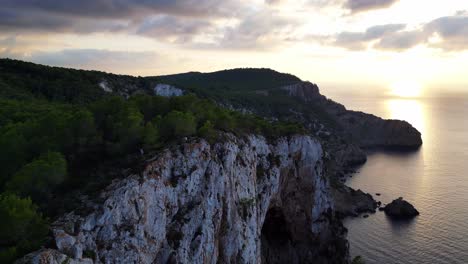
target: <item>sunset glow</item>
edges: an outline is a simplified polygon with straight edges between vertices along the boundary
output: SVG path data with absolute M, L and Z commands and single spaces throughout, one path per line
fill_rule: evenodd
M 210 71 L 241 67 L 263 67 L 291 73 L 305 80 L 316 82 L 323 87 L 334 86 L 364 85 L 382 89 L 391 84 L 392 93 L 397 96 L 410 97 L 421 95 L 420 85 L 414 85 L 413 79 L 426 84 L 425 93 L 441 85 L 446 89 L 468 87 L 468 79 L 465 71 L 468 67 L 468 16 L 466 1 L 383 0 L 375 1 L 341 0 L 333 1 L 307 0 L 295 1 L 291 0 L 163 1 L 86 1 L 77 2 L 71 1 L 60 1 L 60 5 L 54 5 L 54 1 L 44 1 L 36 6 L 35 1 L 7 1 L 0 6 L 0 31 L 0 57 L 13 58 L 51 65 L 88 69 L 94 69 L 117 73 L 147 76 L 193 71 Z
M 391 95 L 399 97 L 407 97 L 405 98 L 417 97 L 421 95 L 422 93 L 422 85 L 415 81 L 399 81 L 394 83 L 391 86 Z

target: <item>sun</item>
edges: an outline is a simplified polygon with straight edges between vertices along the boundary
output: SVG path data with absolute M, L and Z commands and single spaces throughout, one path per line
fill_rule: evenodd
M 408 98 L 421 96 L 422 90 L 422 85 L 419 83 L 415 81 L 407 80 L 402 80 L 404 81 L 399 81 L 395 82 L 390 85 L 391 91 L 391 95 L 395 96 Z

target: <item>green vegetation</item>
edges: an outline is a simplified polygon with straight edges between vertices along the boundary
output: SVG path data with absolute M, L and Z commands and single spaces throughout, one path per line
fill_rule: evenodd
M 29 196 L 38 203 L 46 202 L 51 199 L 50 195 L 54 188 L 64 181 L 67 171 L 67 164 L 65 159 L 61 153 L 55 152 L 47 152 L 23 167 L 14 175 L 6 185 L 6 189 L 18 194 L 19 195 L 25 197 Z
M 43 244 L 47 231 L 47 220 L 78 207 L 78 196 L 83 193 L 93 195 L 116 177 L 122 177 L 122 170 L 128 168 L 138 169 L 145 158 L 141 153 L 150 155 L 168 145 L 189 137 L 203 137 L 213 143 L 223 139 L 223 133 L 227 132 L 240 136 L 250 133 L 264 134 L 268 139 L 305 132 L 298 123 L 269 121 L 251 114 L 243 114 L 220 107 L 208 98 L 202 99 L 192 94 L 171 98 L 145 95 L 136 91 L 149 87 L 152 80 L 125 76 L 110 75 L 105 73 L 73 70 L 43 66 L 11 60 L 0 60 L 0 216 L 2 220 L 0 226 L 0 263 L 7 263 Z M 113 94 L 107 94 L 97 85 L 104 78 L 115 89 Z M 127 98 L 116 95 L 121 93 L 134 95 Z M 239 82 L 234 82 L 236 89 L 243 85 Z
M 238 69 L 226 70 L 209 73 L 202 73 L 194 72 L 179 74 L 163 76 L 158 77 L 159 80 L 169 84 L 176 84 L 182 86 L 188 86 L 200 89 L 212 90 L 217 89 L 238 91 L 268 90 L 275 88 L 300 82 L 301 80 L 295 76 L 289 74 L 281 73 L 270 69 L 240 68 Z
M 0 263 L 6 263 L 11 262 L 16 259 L 16 257 L 36 248 L 44 242 L 44 238 L 48 231 L 46 221 L 38 211 L 36 207 L 29 198 L 22 199 L 13 194 L 0 194 L 0 217 L 3 221 L 0 221 Z
M 195 72 L 147 78 L 147 80 L 156 82 L 157 81 L 173 85 L 195 93 L 198 97 L 207 98 L 225 105 L 232 106 L 238 109 L 246 109 L 254 111 L 257 115 L 264 116 L 273 117 L 283 121 L 289 121 L 294 120 L 300 122 L 304 120 L 312 121 L 317 120 L 331 128 L 338 126 L 334 118 L 324 111 L 322 106 L 317 105 L 313 102 L 307 102 L 288 96 L 286 91 L 279 89 L 282 87 L 299 83 L 301 80 L 293 75 L 281 73 L 268 69 L 254 69 L 246 68 L 244 69 L 237 69 L 220 71 L 211 73 L 201 73 Z M 298 112 L 302 115 L 300 117 L 296 116 Z
M 45 66 L 26 62 L 8 59 L 0 59 L 0 96 L 4 98 L 19 99 L 41 98 L 55 101 L 75 103 L 87 103 L 103 97 L 107 94 L 99 85 L 101 81 L 105 80 L 110 87 L 114 88 L 114 92 L 134 91 L 138 89 L 142 90 L 146 90 L 150 89 L 150 83 L 141 77 L 137 77 L 117 75 L 96 71 L 88 71 Z

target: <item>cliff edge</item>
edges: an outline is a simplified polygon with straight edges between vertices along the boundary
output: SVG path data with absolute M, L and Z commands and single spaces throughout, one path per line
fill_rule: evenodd
M 100 202 L 95 202 L 90 205 L 92 213 L 84 214 L 77 211 L 68 213 L 53 224 L 53 246 L 30 254 L 16 263 L 119 263 L 331 263 L 347 263 L 349 258 L 345 230 L 333 213 L 334 208 L 328 179 L 322 173 L 322 148 L 319 142 L 307 136 L 296 136 L 269 143 L 262 137 L 250 136 L 244 139 L 229 136 L 227 142 L 211 145 L 203 140 L 184 144 L 165 151 L 147 163 L 146 167 L 140 175 L 131 175 L 110 185 L 100 196 Z
M 409 123 L 405 121 L 395 120 L 385 120 L 379 117 L 361 112 L 347 110 L 344 106 L 331 100 L 320 94 L 318 86 L 310 82 L 301 82 L 296 84 L 282 87 L 281 89 L 287 91 L 289 95 L 304 101 L 315 105 L 323 109 L 335 119 L 340 127 L 344 136 L 348 137 L 359 146 L 363 148 L 380 148 L 403 149 L 418 149 L 422 144 L 421 133 Z

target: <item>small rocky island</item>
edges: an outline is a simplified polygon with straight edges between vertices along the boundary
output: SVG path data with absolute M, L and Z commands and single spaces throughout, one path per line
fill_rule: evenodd
M 400 198 L 394 200 L 389 204 L 384 207 L 384 210 L 387 215 L 393 218 L 398 219 L 410 219 L 420 214 L 419 213 L 412 205 L 401 197 L 398 197 Z

